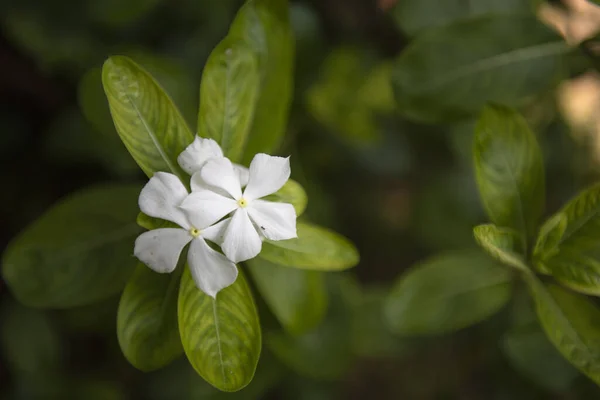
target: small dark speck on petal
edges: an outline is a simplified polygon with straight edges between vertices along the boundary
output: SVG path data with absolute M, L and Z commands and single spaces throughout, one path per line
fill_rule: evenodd
M 261 226 L 261 229 L 265 230 L 265 227 L 263 226 Z

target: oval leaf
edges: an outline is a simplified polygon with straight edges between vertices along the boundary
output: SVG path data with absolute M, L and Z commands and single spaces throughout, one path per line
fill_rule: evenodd
M 262 152 L 271 154 L 276 150 L 285 132 L 293 93 L 293 74 L 295 43 L 289 19 L 289 7 L 288 0 L 256 0 L 246 2 L 237 15 L 230 29 L 228 38 L 246 42 L 258 57 L 258 64 L 261 80 L 260 89 L 250 135 L 248 139 L 243 162 L 248 165 L 255 154 Z
M 536 304 L 537 315 L 546 334 L 552 343 L 567 360 L 596 383 L 600 384 L 600 312 L 595 305 L 583 296 L 570 292 L 555 285 L 544 285 L 532 274 L 527 274 L 527 280 Z
M 180 272 L 184 266 L 180 265 L 175 272 L 168 274 L 160 274 L 153 271 L 145 265 L 140 263 L 126 286 L 121 298 L 117 314 L 117 335 L 121 349 L 127 360 L 135 367 L 145 372 L 158 369 L 167 365 L 183 353 L 178 327 L 177 314 L 177 301 L 180 277 Z
M 591 187 L 583 191 L 579 194 L 543 225 L 540 231 L 540 236 L 536 248 L 536 256 L 540 256 L 545 257 L 553 255 L 552 253 L 557 250 L 563 250 L 584 251 L 592 249 L 600 249 L 600 184 Z
M 534 251 L 534 262 L 539 272 L 551 274 L 565 285 L 575 290 L 589 294 L 600 295 L 600 185 L 595 185 L 583 191 L 552 217 L 542 226 Z
M 359 261 L 359 255 L 353 244 L 341 235 L 321 227 L 303 222 L 298 222 L 297 227 L 298 238 L 280 241 L 264 241 L 260 255 L 263 259 L 283 266 L 317 270 L 342 270 L 355 266 Z
M 193 140 L 193 136 L 185 121 L 169 97 L 155 80 L 140 66 L 125 56 L 112 56 L 104 64 L 102 72 L 102 81 L 109 104 L 112 117 L 119 135 L 132 156 L 146 175 L 150 177 L 157 171 L 169 172 L 182 177 L 186 176 L 177 163 L 177 157 Z
M 298 270 L 280 266 L 258 257 L 247 261 L 250 273 L 259 291 L 273 313 L 288 332 L 296 335 L 304 333 L 313 328 L 321 322 L 327 308 L 327 295 L 323 273 L 315 271 Z
M 297 216 L 302 215 L 306 208 L 308 200 L 307 195 L 303 187 L 297 182 L 290 179 L 284 185 L 284 186 L 275 193 L 271 195 L 264 197 L 263 200 L 278 202 L 289 203 L 293 205 Z
M 265 337 L 265 342 L 274 355 L 295 372 L 302 376 L 314 379 L 335 380 L 344 376 L 351 367 L 355 358 L 352 352 L 352 338 L 350 334 L 353 321 L 352 308 L 356 300 L 361 294 L 356 282 L 350 276 L 342 274 L 327 274 L 327 292 L 331 295 L 326 319 L 314 329 L 300 336 L 293 336 L 280 332 L 271 332 Z
M 233 392 L 244 388 L 253 378 L 261 351 L 261 332 L 256 308 L 252 295 L 241 270 L 235 283 L 219 292 L 216 300 L 200 291 L 195 285 L 187 267 L 182 278 L 178 304 L 179 329 L 185 353 L 195 370 L 210 384 L 223 391 Z
M 516 0 L 504 0 L 500 1 L 492 0 L 480 0 L 476 2 L 466 2 L 462 0 L 421 0 L 417 1 L 399 1 L 392 11 L 392 15 L 399 26 L 404 32 L 413 35 L 420 33 L 429 29 L 446 25 L 460 20 L 488 15 L 532 14 L 533 8 L 530 1 Z
M 10 289 L 20 302 L 33 307 L 66 308 L 89 304 L 109 297 L 122 291 L 137 262 L 131 255 L 135 238 L 142 230 L 134 223 L 138 211 L 137 200 L 140 189 L 139 185 L 93 186 L 71 195 L 56 205 L 13 240 L 4 254 L 2 274 Z
M 409 118 L 427 122 L 442 122 L 476 115 L 484 104 L 491 101 L 511 105 L 519 105 L 528 97 L 544 91 L 553 85 L 562 75 L 562 61 L 569 48 L 560 36 L 532 16 L 489 16 L 460 21 L 437 29 L 431 29 L 418 36 L 400 55 L 395 64 L 392 81 L 399 110 Z
M 477 182 L 482 201 L 491 220 L 497 225 L 512 228 L 522 233 L 528 238 L 533 237 L 537 227 L 537 222 L 543 210 L 545 193 L 543 161 L 537 141 L 523 117 L 513 110 L 502 106 L 486 106 L 480 117 L 475 130 L 474 145 L 474 162 Z
M 200 90 L 200 105 L 198 117 L 198 134 L 203 137 L 208 137 L 214 139 L 220 144 L 225 156 L 238 163 L 243 153 L 248 134 L 250 130 L 260 84 L 260 78 L 255 53 L 244 43 L 226 38 L 212 52 L 207 62 L 203 72 Z
M 493 315 L 509 301 L 511 293 L 511 277 L 510 270 L 501 267 L 487 256 L 478 252 L 465 252 L 445 255 L 430 259 L 413 267 L 395 283 L 384 305 L 384 312 L 387 323 L 394 332 L 401 335 L 432 335 L 448 333 L 473 325 Z
M 486 252 L 499 261 L 505 264 L 520 270 L 529 270 L 522 257 L 523 251 L 523 244 L 522 237 L 515 231 L 508 228 L 500 228 L 490 223 L 485 225 L 480 225 L 474 228 L 474 232 L 475 238 L 478 243 Z

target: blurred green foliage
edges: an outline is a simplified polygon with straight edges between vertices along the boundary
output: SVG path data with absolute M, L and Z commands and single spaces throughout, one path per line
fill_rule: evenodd
M 584 356 L 598 345 L 591 323 L 599 301 L 534 281 L 535 302 L 529 299 L 526 286 L 516 281 L 504 287 L 507 270 L 493 293 L 475 278 L 496 267 L 491 258 L 447 259 L 434 278 L 443 282 L 446 274 L 464 272 L 475 289 L 456 302 L 440 298 L 446 289 L 456 296 L 457 287 L 447 285 L 415 292 L 428 304 L 412 306 L 411 293 L 400 289 L 407 269 L 445 251 L 474 252 L 473 226 L 487 221 L 478 191 L 472 161 L 473 133 L 480 108 L 491 99 L 519 108 L 540 144 L 546 180 L 544 220 L 599 176 L 595 148 L 573 138 L 570 124 L 556 106 L 556 84 L 573 79 L 599 61 L 573 57 L 579 51 L 535 18 L 533 10 L 543 2 L 484 0 L 478 2 L 399 0 L 385 13 L 366 1 L 290 1 L 290 16 L 295 38 L 294 95 L 286 81 L 269 89 L 293 104 L 279 153 L 292 155 L 292 174 L 310 198 L 304 218 L 340 232 L 358 245 L 361 261 L 355 271 L 330 274 L 279 267 L 269 282 L 282 282 L 268 291 L 251 264 L 247 277 L 251 291 L 264 293 L 256 303 L 263 331 L 263 353 L 251 384 L 236 394 L 221 393 L 202 380 L 185 359 L 179 359 L 160 370 L 145 374 L 134 369 L 122 355 L 116 333 L 118 298 L 111 293 L 87 293 L 104 301 L 67 310 L 38 310 L 16 303 L 19 296 L 0 281 L 0 399 L 70 398 L 79 399 L 334 399 L 338 398 L 427 399 L 592 399 L 600 396 L 600 389 L 563 359 L 553 345 L 565 340 L 543 335 L 566 321 L 551 310 L 586 310 L 591 314 L 565 323 L 586 332 Z M 175 102 L 188 126 L 195 127 L 202 71 L 212 49 L 225 37 L 242 0 L 35 1 L 7 0 L 0 3 L 3 67 L 0 88 L 8 90 L 0 112 L 0 178 L 3 184 L 0 206 L 2 247 L 60 198 L 89 184 L 112 182 L 135 185 L 145 180 L 117 135 L 102 88 L 100 67 L 107 56 L 126 55 L 148 70 Z M 424 320 L 436 329 L 425 337 L 397 332 Z M 268 119 L 278 102 L 263 100 L 260 113 L 283 132 L 284 122 Z M 557 280 L 573 281 L 558 259 L 549 259 Z M 506 254 L 512 242 L 493 234 L 488 241 Z M 102 233 L 106 216 L 93 213 L 91 233 Z M 275 248 L 256 263 L 283 263 Z M 489 320 L 464 328 L 449 316 L 456 313 L 473 324 L 490 315 Z M 402 319 L 389 320 L 389 308 L 403 307 Z M 43 233 L 49 244 L 61 241 L 60 231 Z M 548 317 L 537 323 L 536 311 Z

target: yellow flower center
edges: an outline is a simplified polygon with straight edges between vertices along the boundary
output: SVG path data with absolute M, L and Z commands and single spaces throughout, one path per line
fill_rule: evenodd
M 201 233 L 202 232 L 198 229 L 194 227 L 191 227 L 189 231 L 190 234 L 194 237 L 198 237 Z
M 238 203 L 239 206 L 243 208 L 247 206 L 248 204 L 247 200 L 243 199 L 245 198 L 240 198 L 237 203 Z

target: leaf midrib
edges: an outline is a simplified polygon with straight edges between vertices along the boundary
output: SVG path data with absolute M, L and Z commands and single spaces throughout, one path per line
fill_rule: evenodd
M 227 381 L 223 358 L 223 353 L 221 344 L 219 320 L 217 310 L 217 299 L 210 299 L 212 302 L 213 317 L 215 322 L 215 331 L 217 339 L 217 345 L 219 357 L 219 364 L 222 376 L 224 382 Z
M 540 58 L 555 54 L 560 54 L 566 52 L 568 48 L 563 40 L 542 44 L 538 44 L 522 48 L 516 49 L 489 57 L 481 59 L 463 68 L 452 70 L 443 75 L 437 75 L 438 79 L 419 84 L 419 89 L 424 92 L 433 90 L 437 87 L 442 86 L 450 82 L 461 79 L 473 74 L 481 73 L 508 65 L 512 63 L 519 63 L 531 60 L 531 59 Z M 525 57 L 518 57 L 524 53 Z
M 567 224 L 567 228 L 555 247 L 557 247 L 568 241 L 572 236 L 588 222 L 593 218 L 599 214 L 600 208 L 600 201 L 596 206 L 590 210 L 590 212 L 585 214 L 584 217 L 577 219 L 572 225 L 571 230 Z
M 180 175 L 179 172 L 165 152 L 157 138 L 155 133 L 148 124 L 146 120 L 127 91 L 123 91 L 123 92 L 145 128 L 146 131 L 159 153 L 161 157 L 165 162 L 171 172 L 180 178 L 180 180 L 184 181 Z

